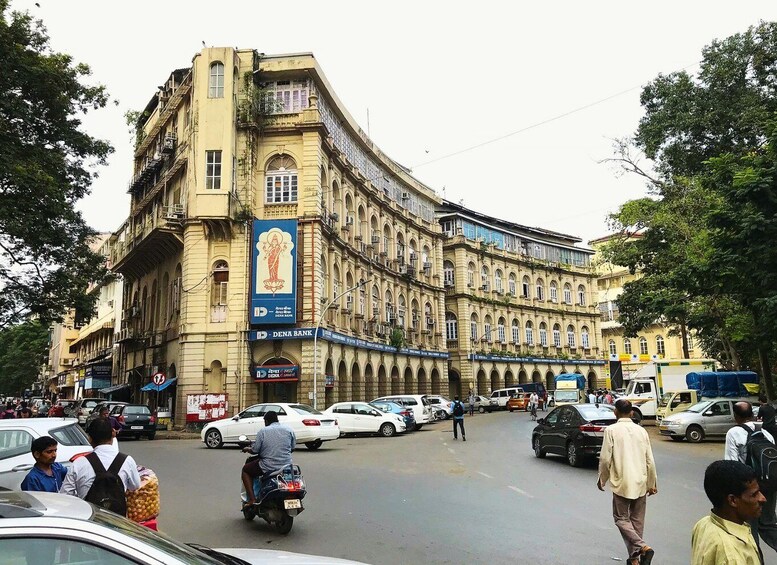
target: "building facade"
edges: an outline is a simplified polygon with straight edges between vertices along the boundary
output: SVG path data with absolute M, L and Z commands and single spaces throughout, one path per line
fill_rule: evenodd
M 590 264 L 591 250 L 578 247 L 579 238 L 536 228 L 531 228 L 480 214 L 446 201 L 437 213 L 445 236 L 443 272 L 446 301 L 445 321 L 447 345 L 451 357 L 450 382 L 458 384 L 457 392 L 466 394 L 470 390 L 480 394 L 510 385 L 531 382 L 543 382 L 549 390 L 555 388 L 555 376 L 561 373 L 579 373 L 586 376 L 590 387 L 596 387 L 602 374 L 599 312 L 595 302 L 596 276 Z
M 49 394 L 64 398 L 74 398 L 77 374 L 74 368 L 75 353 L 71 353 L 71 345 L 78 337 L 78 331 L 75 327 L 75 311 L 71 310 L 65 315 L 62 323 L 55 323 L 50 326 L 50 331 L 48 362 L 46 369 L 47 381 L 47 387 Z

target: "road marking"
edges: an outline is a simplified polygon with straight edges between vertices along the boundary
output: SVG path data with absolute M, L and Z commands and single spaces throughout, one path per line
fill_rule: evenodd
M 534 498 L 533 495 L 532 495 L 521 489 L 517 487 L 513 486 L 508 486 L 508 488 L 516 492 L 529 498 Z
M 479 471 L 477 471 L 477 473 L 489 479 L 493 479 L 493 477 L 483 472 Z

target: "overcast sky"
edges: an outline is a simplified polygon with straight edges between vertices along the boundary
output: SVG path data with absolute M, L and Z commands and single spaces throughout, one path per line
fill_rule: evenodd
M 642 114 L 638 88 L 658 75 L 699 63 L 702 46 L 777 16 L 777 1 L 599 1 L 513 2 L 482 0 L 475 2 L 406 0 L 340 2 L 174 1 L 37 0 L 15 0 L 14 9 L 28 9 L 45 22 L 53 47 L 92 67 L 94 81 L 102 83 L 119 103 L 91 115 L 85 123 L 89 134 L 110 140 L 116 150 L 81 207 L 88 222 L 100 231 L 115 231 L 129 213 L 129 196 L 125 193 L 131 174 L 131 140 L 122 114 L 142 108 L 173 69 L 188 66 L 202 45 L 253 48 L 268 54 L 312 51 L 346 109 L 384 152 L 413 171 L 415 176 L 448 199 L 495 217 L 576 235 L 586 241 L 606 234 L 605 215 L 626 200 L 644 195 L 644 184 L 636 178 L 620 177 L 599 161 L 611 155 L 611 138 L 632 135 Z

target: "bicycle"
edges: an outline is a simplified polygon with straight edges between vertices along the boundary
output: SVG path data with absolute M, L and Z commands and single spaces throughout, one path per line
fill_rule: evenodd
M 536 421 L 537 419 L 537 405 L 535 404 L 531 404 L 530 409 L 531 407 L 531 419 L 532 421 Z

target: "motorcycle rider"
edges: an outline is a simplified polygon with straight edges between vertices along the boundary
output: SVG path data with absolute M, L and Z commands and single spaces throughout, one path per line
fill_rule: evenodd
M 268 411 L 264 416 L 265 427 L 259 430 L 253 445 L 249 447 L 244 447 L 242 451 L 258 455 L 258 458 L 249 460 L 242 468 L 241 476 L 247 497 L 246 506 L 256 503 L 255 495 L 253 487 L 254 479 L 260 476 L 278 472 L 288 465 L 292 464 L 291 452 L 296 444 L 294 432 L 289 426 L 279 423 L 278 416 L 275 411 Z

